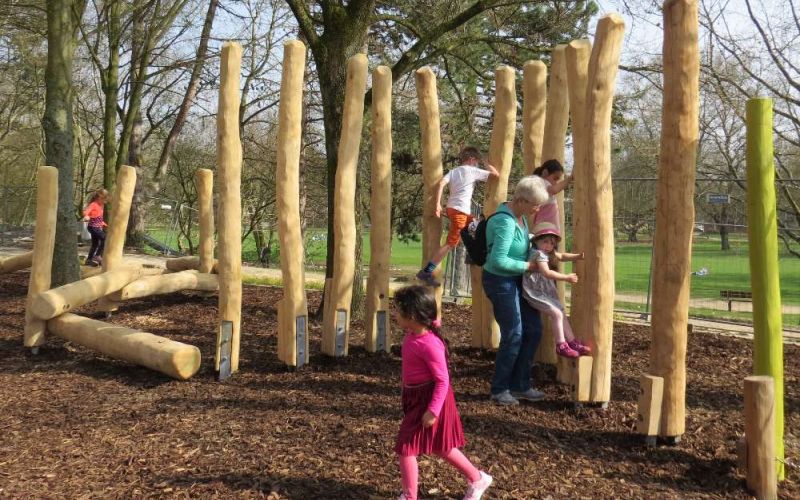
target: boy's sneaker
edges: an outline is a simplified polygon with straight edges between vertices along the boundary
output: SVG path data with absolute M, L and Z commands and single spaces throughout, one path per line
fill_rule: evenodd
M 491 485 L 493 481 L 493 477 L 481 470 L 479 480 L 470 484 L 462 500 L 480 500 L 485 492 Z
M 491 394 L 491 400 L 500 405 L 505 406 L 514 406 L 519 404 L 519 401 L 511 395 L 510 391 L 506 390 L 496 394 Z
M 421 270 L 416 274 L 416 278 L 421 281 L 425 284 L 432 287 L 438 287 L 442 284 L 437 280 L 435 279 L 434 274 L 430 272 L 426 272 L 425 270 Z
M 531 388 L 526 391 L 522 392 L 512 391 L 511 394 L 514 397 L 519 400 L 524 400 L 528 401 L 533 402 L 539 401 L 545 398 L 545 394 L 542 392 Z
M 591 348 L 580 341 L 576 339 L 568 342 L 569 347 L 578 352 L 580 356 L 591 355 Z
M 569 358 L 576 358 L 580 356 L 579 352 L 570 347 L 570 345 L 566 342 L 564 342 L 556 345 L 556 353 L 561 356 Z

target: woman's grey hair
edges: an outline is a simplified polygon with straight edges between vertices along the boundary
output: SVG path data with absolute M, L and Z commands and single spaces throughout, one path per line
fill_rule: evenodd
M 521 178 L 514 189 L 513 199 L 521 199 L 537 205 L 542 205 L 548 200 L 549 196 L 546 185 L 546 181 L 542 177 L 532 175 Z

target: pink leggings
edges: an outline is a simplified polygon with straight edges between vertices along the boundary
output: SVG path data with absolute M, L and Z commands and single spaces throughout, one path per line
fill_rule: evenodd
M 407 500 L 416 500 L 418 487 L 418 469 L 417 456 L 398 456 L 402 482 L 403 492 Z M 471 483 L 478 481 L 480 478 L 480 473 L 461 451 L 456 448 L 453 448 L 446 453 L 438 453 L 436 454 L 445 460 L 461 472 L 467 479 Z

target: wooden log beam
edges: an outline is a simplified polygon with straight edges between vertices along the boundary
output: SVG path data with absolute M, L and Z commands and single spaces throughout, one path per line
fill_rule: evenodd
M 29 251 L 24 253 L 8 257 L 0 260 L 0 274 L 10 273 L 13 272 L 31 267 L 33 259 L 33 251 Z
M 392 238 L 391 229 L 391 158 L 392 148 L 391 125 L 392 79 L 391 68 L 384 66 L 379 66 L 372 73 L 372 159 L 370 213 L 370 264 L 366 295 L 366 337 L 365 342 L 367 351 L 375 353 L 378 349 L 378 332 L 381 327 L 388 337 L 391 330 L 389 312 L 389 270 Z M 383 349 L 388 352 L 390 346 L 389 337 L 384 342 Z M 377 324 L 383 318 L 384 325 Z
M 32 314 L 43 320 L 47 320 L 99 299 L 119 290 L 141 277 L 143 272 L 141 266 L 123 266 L 111 271 L 107 271 L 92 277 L 39 293 L 32 301 L 29 308 Z
M 219 309 L 218 313 L 219 325 L 217 332 L 215 362 L 215 369 L 219 370 L 221 347 L 221 326 L 223 321 L 232 321 L 231 354 L 231 372 L 238 372 L 239 362 L 241 311 L 242 297 L 241 266 L 241 183 L 242 148 L 239 132 L 240 80 L 241 70 L 242 48 L 238 43 L 226 42 L 222 48 L 217 123 L 217 160 L 219 192 L 219 218 L 225 223 L 220 225 L 218 249 L 219 259 L 218 269 L 219 279 Z
M 170 340 L 156 335 L 95 320 L 68 313 L 47 321 L 47 329 L 55 335 L 113 358 L 128 361 L 151 369 L 180 380 L 186 380 L 195 374 L 200 367 L 201 357 L 200 351 L 197 347 Z
M 638 400 L 637 428 L 637 433 L 650 437 L 658 436 L 660 424 L 664 382 L 662 377 L 655 376 L 647 374 L 640 377 L 640 394 Z
M 214 222 L 213 199 L 213 172 L 208 169 L 198 169 L 195 175 L 195 179 L 198 198 L 199 220 L 199 244 L 198 248 L 199 264 L 197 269 L 202 273 L 211 273 L 215 265 L 214 252 Z
M 278 306 L 280 328 L 278 334 L 278 358 L 288 366 L 298 366 L 297 332 L 298 318 L 306 328 L 302 362 L 308 362 L 308 310 L 305 291 L 304 252 L 301 230 L 300 203 L 300 165 L 303 112 L 303 92 L 306 51 L 305 45 L 301 41 L 293 40 L 284 43 L 284 51 L 279 112 L 276 179 L 277 187 L 276 205 L 280 246 L 280 257 L 284 295 Z
M 364 95 L 366 91 L 368 61 L 365 54 L 359 52 L 348 60 L 342 128 L 338 151 L 338 161 L 335 181 L 334 234 L 335 239 L 334 268 L 331 282 L 332 290 L 324 311 L 322 342 L 322 352 L 330 356 L 347 355 L 349 350 L 350 316 L 355 266 L 356 235 L 355 204 L 356 177 L 363 122 Z
M 591 383 L 593 360 L 592 356 L 582 356 L 568 361 L 571 369 L 570 384 L 572 389 L 572 397 L 575 402 L 585 402 L 590 401 Z
M 746 378 L 744 383 L 745 427 L 747 458 L 746 480 L 748 488 L 755 493 L 757 499 L 777 499 L 777 482 L 778 476 L 776 468 L 775 416 L 776 404 L 774 379 L 769 376 L 751 376 Z
M 32 253 L 32 262 L 26 304 L 24 334 L 24 346 L 29 347 L 37 347 L 45 343 L 46 323 L 32 313 L 31 306 L 37 296 L 51 288 L 51 276 L 55 239 L 58 201 L 58 169 L 50 166 L 39 167 L 37 172 L 36 215 L 36 223 L 34 235 L 34 247 Z
M 191 270 L 174 273 L 149 276 L 143 277 L 132 282 L 110 296 L 113 300 L 118 301 L 128 300 L 155 295 L 173 293 L 185 290 L 210 291 L 217 291 L 219 288 L 218 275 L 203 273 Z
M 183 257 L 179 257 L 167 259 L 165 262 L 165 266 L 167 270 L 175 272 L 190 270 L 199 270 L 200 264 L 200 257 L 196 256 L 187 256 Z M 211 273 L 217 273 L 218 265 L 218 259 L 213 259 L 212 264 Z
M 534 169 L 542 163 L 542 151 L 543 145 L 547 104 L 547 67 L 542 61 L 532 60 L 525 63 L 523 69 L 523 132 L 522 136 L 523 166 L 524 175 L 531 175 Z
M 132 200 L 136 184 L 136 168 L 125 165 L 118 170 L 115 187 L 112 196 L 112 205 L 113 209 L 111 219 L 109 223 L 107 236 L 102 261 L 102 268 L 104 272 L 113 271 L 123 265 L 123 253 Z M 107 297 L 101 297 L 98 307 L 104 311 L 110 312 L 118 309 L 118 305 Z

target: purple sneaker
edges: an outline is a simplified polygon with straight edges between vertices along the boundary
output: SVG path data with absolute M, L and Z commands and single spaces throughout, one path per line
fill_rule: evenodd
M 591 355 L 591 348 L 580 341 L 576 339 L 568 342 L 569 347 L 573 349 L 574 351 L 578 352 L 580 356 L 584 356 Z

